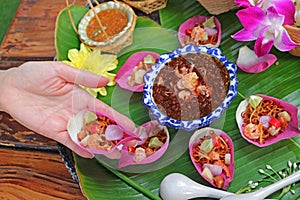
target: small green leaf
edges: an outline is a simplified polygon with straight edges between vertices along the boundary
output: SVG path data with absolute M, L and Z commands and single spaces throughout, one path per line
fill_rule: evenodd
M 249 104 L 253 107 L 252 108 L 256 109 L 256 108 L 260 103 L 263 99 L 262 97 L 255 95 L 251 95 L 248 100 Z

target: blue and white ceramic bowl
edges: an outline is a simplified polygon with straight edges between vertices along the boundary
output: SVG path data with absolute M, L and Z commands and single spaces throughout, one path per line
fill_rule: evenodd
M 189 44 L 181 48 L 175 50 L 169 53 L 163 54 L 159 57 L 157 63 L 153 66 L 149 72 L 145 74 L 144 79 L 145 84 L 144 88 L 144 92 L 143 103 L 149 109 L 152 116 L 158 120 L 160 124 L 171 127 L 177 129 L 183 129 L 189 131 L 209 126 L 213 121 L 221 117 L 223 113 L 228 107 L 237 94 L 237 89 L 238 81 L 236 75 L 237 66 L 233 63 L 228 61 L 219 48 L 208 48 L 204 46 L 197 46 Z M 154 100 L 153 95 L 153 85 L 159 72 L 165 65 L 173 59 L 181 55 L 190 54 L 190 53 L 207 54 L 211 56 L 216 58 L 223 63 L 227 70 L 230 80 L 228 92 L 225 98 L 221 104 L 214 110 L 209 114 L 201 118 L 187 121 L 180 120 L 174 119 L 168 116 L 161 111 L 158 107 Z

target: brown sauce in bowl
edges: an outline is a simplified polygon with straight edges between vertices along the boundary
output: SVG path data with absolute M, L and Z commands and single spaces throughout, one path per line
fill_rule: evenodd
M 97 14 L 104 29 L 104 31 L 102 31 L 96 17 L 93 17 L 89 23 L 86 30 L 88 38 L 89 38 L 94 41 L 101 42 L 103 42 L 110 38 L 111 38 L 121 32 L 126 26 L 128 22 L 128 18 L 126 14 L 122 11 L 118 9 L 110 9 L 104 10 L 102 11 Z M 107 36 L 105 34 L 106 32 Z
M 155 79 L 153 87 L 153 98 L 161 112 L 174 119 L 181 120 L 191 120 L 198 119 L 207 115 L 217 108 L 225 98 L 228 92 L 230 80 L 226 67 L 217 59 L 207 54 L 200 54 L 192 53 L 179 56 L 167 63 L 162 68 Z

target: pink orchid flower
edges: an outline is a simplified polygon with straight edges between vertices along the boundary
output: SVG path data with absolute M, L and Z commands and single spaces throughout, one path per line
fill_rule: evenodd
M 280 51 L 289 51 L 299 45 L 292 41 L 287 32 L 283 26 L 284 16 L 278 13 L 274 6 L 272 6 L 267 9 L 267 13 L 262 9 L 258 7 L 251 7 L 238 11 L 237 15 L 241 22 L 244 28 L 232 36 L 235 39 L 241 41 L 251 41 L 256 40 L 254 50 L 257 56 L 260 57 L 268 54 L 270 51 L 273 45 Z
M 278 14 L 283 15 L 284 17 L 284 25 L 293 25 L 294 23 L 294 19 L 295 7 L 294 3 L 290 0 L 235 0 L 234 2 L 240 7 L 248 8 L 249 7 L 258 7 L 265 11 L 266 12 L 269 7 L 273 7 L 277 10 Z

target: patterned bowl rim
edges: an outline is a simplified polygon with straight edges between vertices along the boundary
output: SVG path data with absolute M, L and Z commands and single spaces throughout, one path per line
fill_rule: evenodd
M 96 13 L 98 13 L 104 10 L 116 8 L 114 9 L 118 9 L 122 11 L 126 14 L 128 18 L 128 22 L 127 24 L 122 31 L 113 37 L 108 40 L 104 42 L 99 42 L 91 40 L 87 35 L 87 34 L 86 30 L 89 23 L 95 15 L 93 11 L 89 10 L 86 15 L 82 18 L 78 26 L 78 32 L 80 36 L 80 37 L 85 43 L 86 44 L 90 46 L 103 46 L 107 45 L 116 41 L 123 36 L 129 30 L 132 25 L 134 21 L 135 14 L 131 7 L 126 4 L 122 3 L 118 3 L 111 1 L 109 2 L 103 3 L 99 5 L 94 8 Z
M 237 88 L 238 82 L 236 74 L 237 66 L 233 62 L 229 62 L 227 58 L 223 54 L 219 48 L 215 47 L 210 48 L 203 46 L 197 46 L 189 44 L 181 48 L 176 49 L 172 52 L 160 55 L 156 64 L 152 66 L 151 70 L 145 74 L 144 79 L 144 90 L 143 103 L 149 110 L 152 116 L 158 120 L 160 124 L 171 127 L 177 129 L 182 129 L 190 131 L 208 126 L 214 121 L 222 116 L 223 113 L 228 107 L 237 94 Z M 213 111 L 209 114 L 201 118 L 193 120 L 185 121 L 174 119 L 165 115 L 165 114 L 161 112 L 155 103 L 153 97 L 153 91 L 152 90 L 154 81 L 157 75 L 161 69 L 166 63 L 175 58 L 181 55 L 189 53 L 202 53 L 207 54 L 216 58 L 222 62 L 228 71 L 230 82 L 228 93 L 222 103 Z

